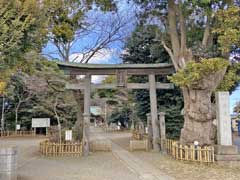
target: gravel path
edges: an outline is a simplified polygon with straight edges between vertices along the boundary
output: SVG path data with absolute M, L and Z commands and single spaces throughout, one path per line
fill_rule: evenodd
M 161 153 L 149 152 L 143 152 L 137 151 L 139 152 L 133 152 L 132 155 L 137 156 L 135 157 L 141 158 L 142 161 L 147 162 L 151 164 L 163 172 L 173 177 L 178 180 L 208 180 L 206 179 L 213 180 L 240 180 L 240 167 L 238 168 L 234 168 L 224 167 L 216 165 L 208 165 L 196 163 L 185 162 L 181 161 L 177 161 L 173 159 L 166 155 L 162 155 Z M 114 143 L 116 143 L 127 150 L 129 149 L 129 143 L 130 137 L 121 137 L 119 134 L 119 138 L 116 138 L 112 139 Z
M 0 139 L 0 144 L 6 144 L 17 145 L 19 150 L 18 167 L 18 180 L 122 180 L 124 175 L 124 180 L 139 180 L 137 176 L 132 172 L 121 162 L 110 153 L 94 153 L 87 157 L 73 158 L 50 158 L 42 157 L 38 152 L 39 142 L 44 139 L 22 138 L 10 138 L 8 139 Z
M 94 153 L 87 157 L 73 158 L 47 158 L 40 155 L 38 151 L 39 142 L 43 140 L 38 138 L 16 138 L 0 139 L 0 144 L 10 144 L 19 146 L 18 171 L 19 176 L 18 180 L 140 180 L 151 180 L 162 179 L 166 174 L 178 180 L 203 180 L 207 179 L 214 180 L 240 180 L 240 168 L 232 168 L 222 167 L 215 165 L 208 166 L 195 163 L 188 163 L 174 160 L 167 156 L 160 153 L 148 152 L 134 152 L 132 153 L 128 152 L 129 146 L 129 142 L 131 134 L 128 132 L 117 132 L 105 133 L 99 130 L 94 136 L 104 136 L 113 141 L 113 153 Z

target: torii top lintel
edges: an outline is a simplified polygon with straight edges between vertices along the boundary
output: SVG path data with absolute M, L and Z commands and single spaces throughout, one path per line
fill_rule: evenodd
M 68 75 L 84 75 L 88 74 L 93 75 L 112 75 L 116 74 L 120 71 L 125 71 L 127 75 L 147 75 L 151 74 L 160 75 L 166 75 L 171 74 L 174 72 L 174 68 L 172 64 L 165 63 L 153 64 L 86 64 L 67 62 L 60 62 L 58 61 L 57 63 L 60 68 L 60 69 L 64 70 L 65 74 Z

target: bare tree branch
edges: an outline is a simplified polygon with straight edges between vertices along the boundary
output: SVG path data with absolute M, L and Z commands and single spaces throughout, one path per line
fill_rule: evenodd
M 172 46 L 172 50 L 175 56 L 179 53 L 180 49 L 179 37 L 178 36 L 176 20 L 176 7 L 175 0 L 169 0 L 168 11 L 168 15 L 169 29 L 169 33 L 171 40 Z M 172 59 L 173 61 L 175 60 L 173 59 Z
M 179 69 L 178 65 L 174 59 L 175 59 L 174 56 L 173 52 L 172 51 L 166 44 L 163 40 L 162 43 L 162 44 L 165 49 L 168 53 L 170 57 L 171 58 L 176 71 Z
M 204 48 L 208 47 L 207 46 L 208 41 L 210 36 L 210 23 L 211 19 L 208 15 L 207 17 L 207 19 L 206 23 L 203 37 L 202 42 L 203 49 Z
M 179 16 L 180 29 L 181 39 L 181 52 L 183 53 L 186 49 L 187 48 L 186 43 L 186 25 L 185 20 L 181 7 L 181 1 L 180 1 L 177 7 Z

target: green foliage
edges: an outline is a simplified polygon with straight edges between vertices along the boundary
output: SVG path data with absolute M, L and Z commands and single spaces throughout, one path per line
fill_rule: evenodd
M 178 86 L 183 87 L 193 87 L 199 83 L 202 79 L 206 77 L 210 74 L 224 69 L 225 67 L 226 69 L 229 65 L 229 62 L 222 58 L 213 58 L 209 59 L 203 59 L 199 62 L 197 62 L 191 61 L 187 63 L 186 68 L 180 70 L 175 74 L 173 76 L 169 77 L 169 80 L 174 83 Z
M 238 84 L 240 81 L 240 63 L 235 63 L 237 64 L 234 64 L 228 67 L 227 73 L 225 75 L 223 80 L 219 86 L 218 85 L 217 91 L 230 91 L 234 90 L 234 89 Z
M 16 106 L 21 99 L 21 105 L 18 112 L 20 124 L 26 128 L 30 128 L 31 122 L 31 118 L 36 117 L 50 117 L 53 125 L 57 124 L 56 118 L 56 114 L 58 115 L 63 126 L 64 127 L 71 127 L 76 120 L 76 106 L 73 95 L 64 89 L 67 78 L 64 75 L 59 69 L 55 62 L 48 61 L 39 55 L 34 53 L 30 55 L 33 58 L 28 68 L 32 71 L 27 72 L 15 73 L 12 77 L 9 83 L 7 91 L 8 92 L 6 97 L 9 103 L 9 109 L 6 113 L 6 120 L 9 128 L 15 128 L 14 114 Z
M 0 43 L 1 61 L 4 57 L 15 56 L 17 52 L 23 54 L 26 50 L 39 48 L 40 50 L 43 40 L 43 36 L 47 32 L 43 29 L 47 27 L 46 26 L 45 18 L 42 16 L 40 7 L 39 6 L 38 1 L 34 0 L 24 0 L 26 1 L 12 0 L 7 1 L 5 0 L 0 0 L 0 7 L 1 5 L 0 13 L 1 17 L 0 22 Z
M 56 1 L 45 1 L 45 3 L 48 8 L 50 19 L 51 28 L 50 30 L 52 31 L 53 37 L 55 43 L 67 43 L 71 42 L 74 38 L 75 32 L 78 28 L 79 30 L 83 24 L 84 12 L 83 8 L 79 8 L 81 7 L 81 2 L 74 0 L 68 1 L 62 0 L 58 0 Z
M 124 63 L 154 63 L 169 62 L 169 57 L 167 53 L 159 42 L 160 41 L 156 36 L 156 32 L 158 29 L 158 27 L 154 25 L 143 26 L 139 25 L 132 34 L 131 38 L 129 38 L 125 46 L 128 54 L 123 56 L 124 60 Z
M 96 93 L 97 93 L 100 98 L 105 98 L 109 99 L 106 101 L 110 103 L 108 104 L 117 104 L 117 102 L 115 103 L 113 99 L 114 99 L 115 95 L 118 91 L 119 90 L 113 89 L 97 89 Z M 105 78 L 102 83 L 107 84 L 115 83 L 116 81 L 116 76 L 109 76 Z
M 138 25 L 132 35 L 127 42 L 125 47 L 127 51 L 126 55 L 123 56 L 124 63 L 165 63 L 171 61 L 167 53 L 161 45 L 158 38 L 155 33 L 158 27 L 153 25 L 145 26 Z M 183 100 L 181 92 L 179 88 L 175 88 L 170 90 L 157 90 L 157 102 L 159 107 L 158 111 L 166 112 L 166 123 L 167 135 L 172 138 L 179 137 L 181 129 L 183 125 L 183 117 L 181 114 L 181 110 L 183 107 Z M 150 112 L 149 91 L 147 90 L 135 90 L 131 92 L 134 98 L 133 102 L 136 101 L 137 115 L 142 120 L 146 123 L 146 114 Z M 130 79 L 131 82 L 136 82 L 140 83 L 147 82 L 149 78 L 142 76 L 135 76 Z M 164 82 L 169 82 L 166 77 L 157 77 L 157 81 Z
M 1 93 L 4 93 L 4 86 L 6 89 L 6 84 L 8 83 L 10 75 L 14 73 L 23 69 L 23 64 L 26 68 L 26 62 L 24 56 L 27 52 L 31 50 L 40 51 L 43 45 L 46 41 L 47 28 L 48 19 L 45 14 L 44 7 L 39 7 L 39 1 L 35 0 L 26 0 L 22 1 L 18 0 L 10 0 L 8 1 L 4 0 L 0 0 L 0 38 L 0 71 L 1 75 L 0 79 L 1 89 Z
M 120 122 L 122 127 L 126 127 L 126 126 L 130 121 L 131 110 L 126 103 L 124 106 L 119 107 L 114 110 L 109 118 L 108 123 L 116 123 Z
M 218 34 L 218 41 L 220 45 L 220 48 L 223 53 L 229 53 L 232 49 L 233 46 L 235 46 L 239 47 L 240 45 L 240 20 L 239 22 L 240 14 L 240 8 L 236 6 L 232 6 L 226 9 L 217 11 L 216 17 L 217 21 L 217 25 L 215 29 L 214 28 L 214 32 Z

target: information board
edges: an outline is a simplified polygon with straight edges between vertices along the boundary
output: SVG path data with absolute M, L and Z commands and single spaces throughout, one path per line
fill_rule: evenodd
M 32 128 L 49 127 L 50 127 L 50 118 L 32 118 Z
M 102 114 L 102 110 L 100 106 L 91 106 L 90 108 L 90 112 L 94 115 L 101 115 Z
M 72 141 L 72 130 L 66 130 L 65 133 L 65 140 L 68 141 Z
M 16 127 L 17 130 L 20 130 L 21 128 L 20 124 L 17 124 Z

